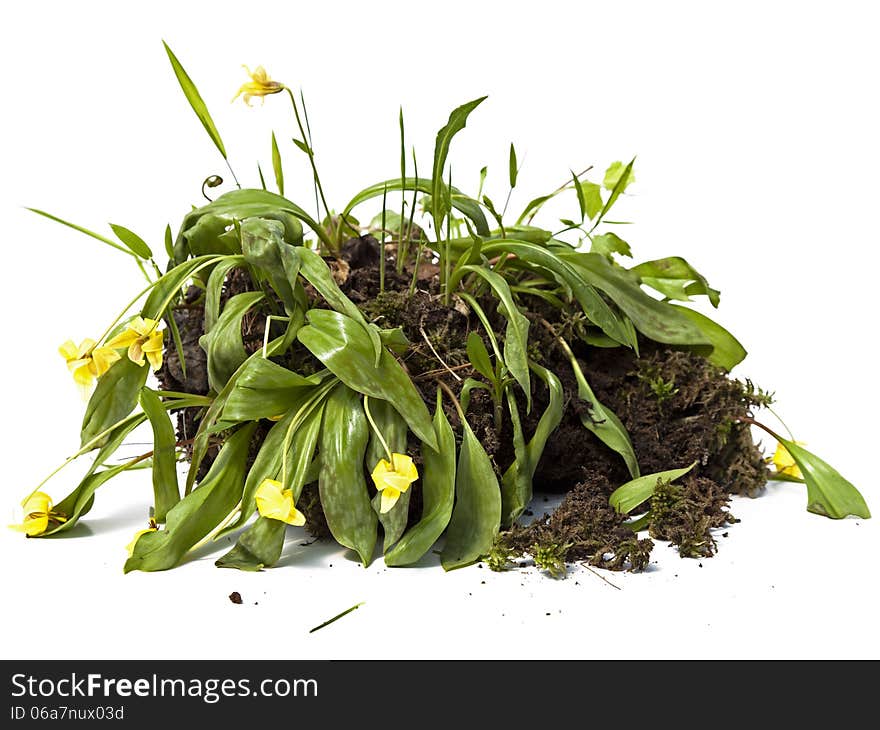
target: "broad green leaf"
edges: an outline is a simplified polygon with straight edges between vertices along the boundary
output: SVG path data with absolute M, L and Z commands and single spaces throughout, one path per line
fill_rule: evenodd
M 246 571 L 258 571 L 276 564 L 282 553 L 286 531 L 286 524 L 282 521 L 263 517 L 259 517 L 254 524 L 242 533 L 232 549 L 215 561 L 215 566 L 223 568 L 234 568 Z
M 452 513 L 455 493 L 456 453 L 455 435 L 443 411 L 441 396 L 439 392 L 433 422 L 434 431 L 438 446 L 437 450 L 422 442 L 421 450 L 423 462 L 420 482 L 423 500 L 422 518 L 407 531 L 392 549 L 385 554 L 385 563 L 389 566 L 401 566 L 413 564 L 426 554 L 442 534 L 449 522 Z
M 334 310 L 354 321 L 363 329 L 370 341 L 375 366 L 378 367 L 383 350 L 380 337 L 375 328 L 369 327 L 361 311 L 342 291 L 336 283 L 329 268 L 324 260 L 316 253 L 305 247 L 297 247 L 300 257 L 302 274 Z
M 280 221 L 256 217 L 252 217 L 241 223 L 240 230 L 242 251 L 246 260 L 262 277 L 267 277 L 269 283 L 281 300 L 288 315 L 292 314 L 297 308 L 295 289 L 302 258 L 297 253 L 300 249 L 291 245 L 284 240 L 285 232 L 284 226 Z
M 142 535 L 135 545 L 132 554 L 125 563 L 124 572 L 135 570 L 150 571 L 166 570 L 175 567 L 192 547 L 205 537 L 227 517 L 241 498 L 246 469 L 248 451 L 256 424 L 249 424 L 236 431 L 224 444 L 209 471 L 198 487 L 180 501 L 168 512 L 165 529 Z
M 515 401 L 507 401 L 514 427 L 515 460 L 503 475 L 501 485 L 502 507 L 502 527 L 510 527 L 526 508 L 531 500 L 533 478 L 547 442 L 561 422 L 564 410 L 564 394 L 561 382 L 555 374 L 532 361 L 529 366 L 545 382 L 549 390 L 549 403 L 541 417 L 529 443 L 524 443 L 521 427 L 517 428 L 519 418 Z M 509 399 L 513 391 L 507 390 Z
M 488 97 L 484 96 L 460 106 L 452 111 L 446 124 L 438 132 L 435 142 L 431 192 L 432 202 L 432 210 L 435 223 L 435 230 L 439 232 L 439 222 L 446 213 L 441 207 L 441 201 L 445 201 L 443 178 L 447 158 L 451 142 L 454 136 L 466 126 L 467 119 L 471 112 Z
M 199 341 L 207 356 L 207 365 L 209 386 L 218 393 L 229 380 L 232 375 L 245 361 L 248 357 L 242 338 L 242 320 L 249 310 L 264 298 L 263 292 L 245 292 L 229 298 L 215 326 L 209 333 L 202 335 Z
M 462 274 L 472 273 L 481 277 L 489 284 L 500 302 L 500 310 L 507 320 L 504 345 L 504 361 L 510 372 L 523 389 L 527 399 L 527 411 L 531 411 L 531 391 L 528 362 L 528 337 L 529 321 L 515 303 L 507 281 L 500 275 L 486 268 L 477 266 L 465 266 L 460 269 Z M 453 288 L 456 282 L 451 282 Z
M 626 167 L 622 161 L 615 161 L 606 170 L 603 181 L 603 185 L 607 190 L 612 191 L 619 186 L 621 194 L 628 186 L 635 182 L 635 177 L 631 169 L 632 163 Z M 626 172 L 626 177 L 623 176 Z
M 617 488 L 609 497 L 609 504 L 620 514 L 627 514 L 643 503 L 652 496 L 658 484 L 673 482 L 685 475 L 695 466 L 697 461 L 687 467 L 659 472 L 641 476 L 630 481 Z
M 377 538 L 377 516 L 371 505 L 364 472 L 364 460 L 369 434 L 369 429 L 359 393 L 341 384 L 334 389 L 326 404 L 320 442 L 321 466 L 319 480 L 319 497 L 330 531 L 339 544 L 356 551 L 365 567 L 371 562 Z
M 98 379 L 97 385 L 88 402 L 81 426 L 81 445 L 85 446 L 106 430 L 129 415 L 138 403 L 138 398 L 149 372 L 149 367 L 145 364 L 141 367 L 124 357 L 112 365 L 107 372 Z M 103 445 L 104 439 L 94 447 Z
M 397 178 L 372 185 L 359 193 L 349 202 L 344 211 L 343 216 L 348 216 L 355 206 L 374 198 L 380 197 L 387 192 L 392 192 L 402 190 L 415 191 L 430 194 L 433 188 L 433 181 L 427 178 L 409 177 L 403 180 Z M 478 202 L 467 196 L 453 186 L 450 190 L 452 194 L 452 207 L 467 217 L 473 224 L 478 234 L 482 236 L 488 236 L 490 232 L 487 222 Z
M 857 489 L 830 465 L 795 442 L 784 439 L 778 439 L 788 451 L 801 471 L 807 486 L 808 503 L 807 508 L 810 512 L 836 519 L 844 518 L 850 515 L 867 519 L 871 517 L 869 509 L 863 497 Z
M 700 330 L 704 337 L 711 344 L 711 351 L 705 352 L 708 348 L 697 346 L 690 348 L 699 354 L 703 354 L 712 364 L 729 371 L 745 359 L 747 352 L 741 344 L 731 333 L 708 317 L 700 313 L 685 307 L 675 307 L 677 311 L 688 319 Z
M 578 270 L 574 268 L 558 254 L 543 246 L 518 240 L 506 239 L 484 245 L 483 254 L 488 258 L 508 252 L 527 262 L 545 269 L 569 287 L 588 318 L 612 339 L 628 346 L 635 347 L 636 343 L 620 319 L 599 294 L 593 284 L 587 281 Z
M 378 367 L 374 363 L 372 346 L 362 326 L 350 318 L 337 312 L 315 309 L 308 313 L 308 325 L 299 330 L 297 336 L 300 342 L 334 374 L 345 384 L 359 393 L 389 401 L 407 422 L 411 430 L 424 442 L 436 446 L 430 415 L 417 389 L 395 358 L 383 347 Z
M 446 543 L 441 556 L 442 567 L 447 571 L 470 565 L 490 551 L 500 527 L 501 511 L 501 493 L 491 460 L 469 426 L 465 418 L 461 418 L 462 424 L 462 439 L 456 473 L 455 502 L 446 534 Z
M 625 256 L 632 257 L 631 249 L 628 243 L 612 232 L 599 235 L 592 236 L 591 248 L 591 252 L 601 254 L 610 258 L 612 254 L 616 253 Z
M 516 186 L 518 171 L 516 151 L 513 143 L 511 143 L 509 153 L 509 181 L 511 189 L 512 189 Z
M 303 396 L 307 391 L 311 391 L 323 381 L 323 374 L 303 376 L 265 358 L 259 357 L 248 361 L 235 383 L 222 411 L 221 422 L 237 422 L 267 418 L 273 418 L 287 413 Z
M 406 454 L 407 449 L 407 424 L 387 401 L 371 400 L 369 403 L 370 413 L 392 453 Z M 381 496 L 379 492 L 372 498 L 372 505 L 384 530 L 383 552 L 387 552 L 400 538 L 406 528 L 411 494 L 413 488 L 412 484 L 410 489 L 402 493 L 393 507 L 384 514 L 380 512 Z M 371 430 L 365 462 L 366 471 L 371 472 L 381 459 L 388 459 L 387 455 L 376 434 Z
M 142 238 L 132 231 L 120 225 L 110 223 L 109 225 L 119 240 L 133 253 L 137 256 L 144 259 L 149 259 L 154 256 L 150 248 Z
M 209 276 L 205 291 L 204 320 L 203 332 L 206 334 L 211 332 L 219 319 L 222 295 L 226 278 L 230 271 L 234 268 L 245 266 L 245 256 L 236 255 L 226 257 L 214 266 Z
M 61 224 L 89 236 L 110 246 L 129 255 L 136 255 L 131 250 L 102 235 L 38 209 L 27 207 L 26 209 L 48 219 Z
M 494 382 L 496 378 L 488 352 L 482 339 L 477 332 L 472 330 L 468 335 L 466 346 L 467 354 L 470 362 L 477 371 L 491 382 Z
M 720 300 L 720 292 L 710 287 L 706 279 L 684 259 L 680 257 L 668 257 L 666 258 L 645 262 L 630 269 L 632 273 L 636 274 L 644 284 L 648 285 L 670 298 L 688 301 L 691 295 L 704 295 L 708 297 L 713 307 L 718 307 Z
M 227 160 L 227 154 L 221 137 L 209 113 L 206 105 L 193 82 L 167 44 L 162 41 L 177 79 L 186 98 L 199 120 L 223 157 Z
M 587 217 L 592 221 L 602 208 L 603 204 L 600 185 L 587 181 L 579 182 L 579 187 L 584 200 L 584 204 Z
M 631 319 L 637 330 L 652 340 L 666 344 L 689 345 L 709 345 L 709 341 L 699 328 L 673 306 L 652 298 L 644 292 L 626 271 L 612 265 L 605 256 L 594 253 L 560 252 L 560 257 L 577 270 L 590 284 L 603 292 Z
M 273 169 L 277 188 L 280 195 L 284 196 L 284 181 L 282 163 L 279 149 L 277 143 L 276 137 L 273 130 L 271 137 L 271 152 Z
M 158 394 L 144 386 L 140 391 L 139 402 L 151 425 L 153 437 L 152 477 L 154 500 L 154 519 L 159 523 L 164 523 L 169 510 L 175 506 L 180 499 L 177 471 L 176 433 L 168 413 Z

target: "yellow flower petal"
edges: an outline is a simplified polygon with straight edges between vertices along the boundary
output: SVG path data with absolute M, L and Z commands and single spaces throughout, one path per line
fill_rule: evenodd
M 278 520 L 293 525 L 299 526 L 305 524 L 305 516 L 295 508 L 293 496 L 291 489 L 282 489 L 282 484 L 277 480 L 265 478 L 258 488 L 255 497 L 258 512 L 262 517 Z
M 115 349 L 122 348 L 128 348 L 131 344 L 133 342 L 139 339 L 140 335 L 132 329 L 127 329 L 109 340 L 106 344 L 106 347 Z
M 144 365 L 144 357 L 142 347 L 142 340 L 139 338 L 131 343 L 128 349 L 128 358 L 134 363 L 140 366 Z
M 91 360 L 86 360 L 85 364 L 73 370 L 73 377 L 75 382 L 80 386 L 87 387 L 91 385 L 94 379 L 94 375 L 91 369 Z
M 98 378 L 102 375 L 117 361 L 121 359 L 118 353 L 114 349 L 107 347 L 99 347 L 94 350 L 92 354 L 92 371 Z
M 58 353 L 68 361 L 77 359 L 79 356 L 78 349 L 75 343 L 71 340 L 68 340 L 58 347 Z
M 30 537 L 41 534 L 46 531 L 49 523 L 49 514 L 44 514 L 35 513 L 26 516 L 21 524 L 17 525 L 9 525 L 10 529 L 26 533 Z
M 155 532 L 159 529 L 156 527 L 149 527 L 140 530 L 136 532 L 132 539 L 126 547 L 129 557 L 133 555 L 134 550 L 138 541 L 145 533 Z
M 387 486 L 379 493 L 381 494 L 380 505 L 380 513 L 384 514 L 390 511 L 397 502 L 401 494 L 401 492 L 393 487 Z
M 97 344 L 94 339 L 86 338 L 80 344 L 78 348 L 78 357 L 86 357 Z
M 305 525 L 306 521 L 305 515 L 295 508 L 295 506 L 291 506 L 289 513 L 284 521 L 288 524 L 296 526 L 301 526 Z
M 26 514 L 37 512 L 44 512 L 48 514 L 53 505 L 51 497 L 45 493 L 40 491 L 36 491 L 27 498 L 23 503 L 23 509 Z
M 255 96 L 260 97 L 262 102 L 264 96 L 279 93 L 284 89 L 284 85 L 279 82 L 271 80 L 267 72 L 262 66 L 258 66 L 252 73 L 247 66 L 243 66 L 252 80 L 242 85 L 232 100 L 234 102 L 241 94 L 246 104 L 250 106 L 250 99 Z
M 405 454 L 393 453 L 392 458 L 395 472 L 402 475 L 411 482 L 418 480 L 418 471 L 411 457 Z
M 789 452 L 780 442 L 772 459 L 775 468 L 778 473 L 800 479 L 803 478 L 802 472 Z M 802 442 L 794 442 L 802 446 Z

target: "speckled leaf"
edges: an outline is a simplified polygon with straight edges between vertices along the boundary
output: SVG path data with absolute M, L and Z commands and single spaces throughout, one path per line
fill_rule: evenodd
M 223 568 L 234 568 L 246 571 L 258 571 L 274 565 L 280 557 L 282 552 L 286 533 L 286 524 L 279 520 L 260 517 L 256 522 L 241 534 L 233 548 L 228 552 L 215 561 L 215 566 Z

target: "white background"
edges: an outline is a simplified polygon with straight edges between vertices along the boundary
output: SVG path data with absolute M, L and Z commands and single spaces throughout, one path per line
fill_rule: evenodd
M 0 285 L 4 323 L 1 517 L 6 523 L 19 520 L 17 501 L 75 447 L 83 404 L 55 349 L 62 340 L 96 335 L 142 281 L 127 257 L 21 209 L 36 206 L 100 230 L 108 220 L 138 230 L 159 252 L 165 223 L 176 227 L 208 173 L 224 173 L 222 162 L 181 95 L 159 40 L 166 39 L 203 92 L 241 179 L 256 185 L 255 158 L 269 174 L 269 129 L 287 141 L 294 131 L 282 96 L 254 109 L 228 102 L 245 77 L 239 64 L 264 65 L 276 79 L 305 88 L 324 187 L 337 208 L 366 184 L 397 175 L 397 111 L 403 103 L 409 137 L 427 171 L 435 133 L 454 106 L 488 92 L 490 96 L 453 144 L 454 183 L 474 193 L 479 167 L 489 164 L 488 194 L 497 201 L 506 195 L 506 154 L 512 140 L 525 164 L 513 208 L 563 182 L 569 170 L 638 155 L 635 184 L 615 215 L 636 221 L 624 232 L 639 259 L 683 254 L 724 293 L 718 316 L 751 352 L 740 373 L 777 392 L 779 408 L 794 432 L 862 489 L 875 512 L 880 511 L 875 473 L 877 208 L 880 155 L 876 78 L 879 58 L 870 3 L 544 3 L 226 3 L 155 2 L 136 12 L 129 3 L 34 2 L 6 7 L 0 41 L 3 111 L 0 117 L 0 197 L 4 269 Z M 829 521 L 806 513 L 802 486 L 773 484 L 758 500 L 735 500 L 732 511 L 744 519 L 722 539 L 719 557 L 697 564 L 659 545 L 650 573 L 608 576 L 619 591 L 583 569 L 558 582 L 529 571 L 498 575 L 476 567 L 445 576 L 438 566 L 406 570 L 362 569 L 332 549 L 291 541 L 280 568 L 255 575 L 215 569 L 210 550 L 170 573 L 121 575 L 125 543 L 143 523 L 151 487 L 143 471 L 109 483 L 82 527 L 65 540 L 28 540 L 3 529 L 1 650 L 4 657 L 694 657 L 878 657 L 877 520 Z M 305 159 L 284 142 L 288 196 L 312 206 Z M 361 610 L 312 636 L 308 629 L 360 600 Z M 75 468 L 48 485 L 57 500 L 76 483 Z M 240 590 L 246 605 L 233 606 L 225 596 Z

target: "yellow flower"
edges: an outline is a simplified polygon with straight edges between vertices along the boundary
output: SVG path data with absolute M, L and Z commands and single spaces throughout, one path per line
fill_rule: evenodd
M 126 330 L 109 341 L 105 347 L 112 348 L 119 348 L 128 347 L 128 358 L 137 365 L 144 365 L 144 355 L 154 370 L 158 370 L 162 364 L 163 342 L 164 331 L 157 330 L 160 321 L 137 316 L 129 324 Z
M 143 535 L 151 532 L 155 532 L 159 529 L 156 523 L 153 519 L 150 519 L 149 526 L 136 532 L 129 544 L 125 547 L 130 558 L 132 556 L 138 541 Z
M 22 523 L 17 525 L 9 525 L 10 529 L 25 533 L 30 537 L 44 533 L 52 522 L 58 524 L 65 522 L 67 518 L 59 512 L 52 510 L 52 500 L 46 493 L 36 491 L 23 504 L 25 517 Z
M 261 516 L 298 526 L 304 525 L 306 521 L 305 517 L 295 506 L 291 489 L 282 489 L 282 483 L 273 479 L 264 479 L 257 489 L 255 498 L 258 511 Z
M 64 357 L 76 383 L 84 388 L 89 387 L 95 378 L 99 377 L 107 371 L 113 363 L 121 358 L 111 347 L 95 347 L 96 341 L 86 338 L 77 347 L 72 340 L 68 340 L 59 347 L 59 353 Z
M 377 489 L 381 493 L 380 513 L 386 513 L 390 511 L 401 495 L 409 489 L 410 484 L 419 478 L 417 469 L 410 456 L 393 452 L 391 463 L 384 459 L 379 460 L 371 475 Z
M 262 102 L 264 102 L 264 97 L 268 95 L 279 93 L 284 90 L 284 84 L 270 79 L 267 72 L 262 66 L 258 66 L 252 73 L 247 66 L 243 66 L 252 80 L 242 85 L 232 100 L 234 102 L 239 96 L 243 95 L 243 99 L 246 104 L 251 106 L 250 99 L 255 96 L 260 97 Z
M 789 452 L 780 442 L 772 459 L 772 461 L 777 473 L 793 477 L 799 479 L 803 478 L 802 472 Z M 799 445 L 803 445 L 802 442 L 794 442 Z

